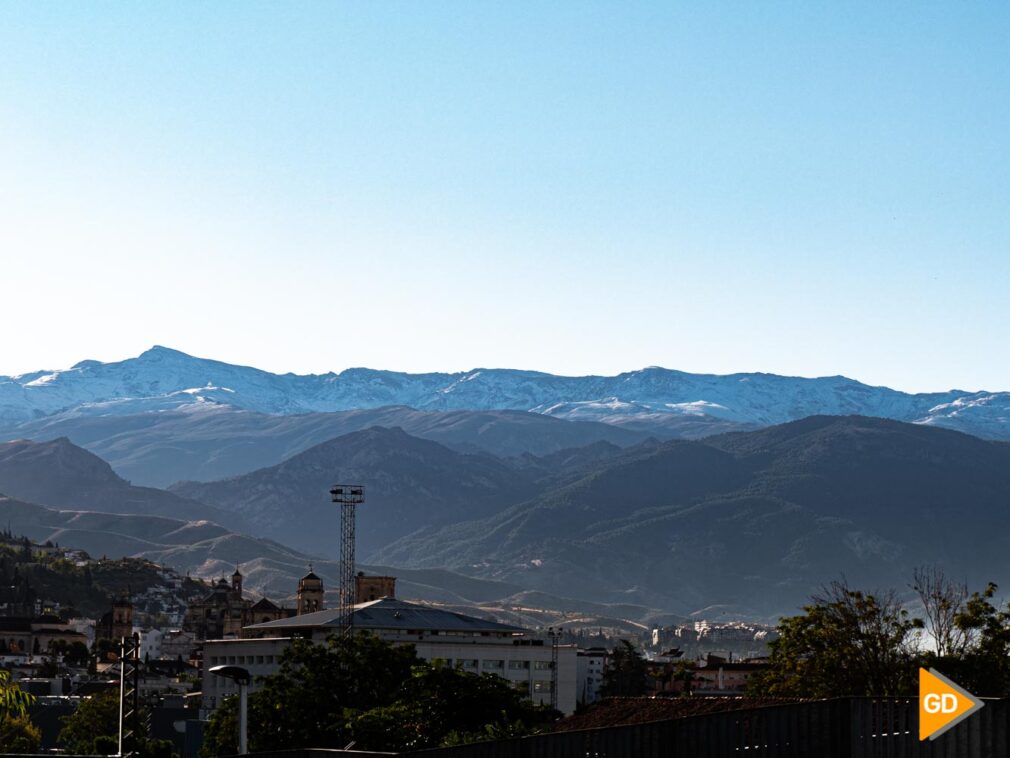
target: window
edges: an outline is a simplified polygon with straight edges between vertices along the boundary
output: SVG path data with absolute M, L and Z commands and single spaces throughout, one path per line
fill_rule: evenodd
M 262 655 L 257 655 L 256 658 L 256 663 L 259 664 L 263 664 L 264 662 L 264 656 Z
M 527 695 L 529 694 L 529 683 L 525 681 L 520 681 L 518 682 L 514 682 L 513 685 L 514 689 L 517 691 Z
M 529 661 L 515 660 L 510 660 L 508 667 L 511 670 L 525 670 L 529 668 Z
M 551 667 L 551 661 L 535 661 L 534 666 L 535 670 L 549 670 Z
M 482 666 L 484 671 L 500 671 L 504 669 L 504 660 L 484 660 Z
M 458 662 L 458 666 L 464 670 L 475 671 L 478 669 L 478 661 L 475 659 L 460 659 Z
M 533 683 L 533 689 L 534 693 L 550 693 L 552 690 L 552 682 L 549 680 L 535 680 Z

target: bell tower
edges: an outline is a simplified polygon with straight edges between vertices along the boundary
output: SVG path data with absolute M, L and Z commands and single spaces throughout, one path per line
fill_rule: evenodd
M 296 601 L 297 616 L 323 610 L 324 590 L 322 580 L 313 572 L 310 564 L 309 573 L 299 580 Z
M 131 601 L 125 597 L 113 601 L 112 607 L 110 633 L 113 640 L 131 636 L 133 632 L 133 606 Z
M 237 565 L 235 571 L 231 578 L 231 587 L 233 592 L 237 594 L 238 598 L 241 599 L 242 595 L 242 590 L 243 576 L 240 572 Z

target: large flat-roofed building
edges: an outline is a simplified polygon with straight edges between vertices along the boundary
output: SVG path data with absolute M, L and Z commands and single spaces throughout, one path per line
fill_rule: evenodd
M 538 639 L 524 628 L 386 597 L 356 605 L 353 614 L 353 626 L 356 631 L 367 631 L 391 642 L 414 645 L 419 658 L 430 661 L 440 661 L 476 674 L 487 673 L 501 676 L 537 703 L 551 704 L 553 676 L 551 640 Z M 324 610 L 269 622 L 249 625 L 243 629 L 243 639 L 210 640 L 204 646 L 203 707 L 208 710 L 216 708 L 222 697 L 238 691 L 230 681 L 207 673 L 210 667 L 225 664 L 244 666 L 255 676 L 276 672 L 281 655 L 295 637 L 321 642 L 339 630 L 338 610 Z M 557 708 L 567 714 L 574 712 L 576 705 L 576 649 L 572 646 L 558 646 L 557 651 Z

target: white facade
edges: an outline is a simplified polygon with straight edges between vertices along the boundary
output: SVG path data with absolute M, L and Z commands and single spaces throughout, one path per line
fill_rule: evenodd
M 144 659 L 159 659 L 162 654 L 162 649 L 163 632 L 158 629 L 150 629 L 145 631 L 135 627 L 134 631 L 140 635 L 140 657 Z
M 254 679 L 250 690 L 257 689 L 256 678 L 273 674 L 278 670 L 280 658 L 291 642 L 291 638 L 262 638 L 260 639 L 233 639 L 208 641 L 204 644 L 202 680 L 202 707 L 208 711 L 214 710 L 222 701 L 225 696 L 237 694 L 239 688 L 232 680 L 209 673 L 210 668 L 220 665 L 238 665 L 248 670 Z
M 429 661 L 439 661 L 475 674 L 496 674 L 539 704 L 551 704 L 554 675 L 550 640 L 532 639 L 520 628 L 388 598 L 355 606 L 355 630 L 367 631 L 393 643 L 413 645 L 419 658 Z M 267 637 L 209 641 L 204 645 L 203 708 L 214 709 L 222 696 L 237 691 L 231 683 L 209 673 L 210 667 L 226 664 L 244 666 L 254 676 L 269 674 L 277 670 L 281 656 L 295 634 L 321 643 L 337 629 L 333 625 L 334 610 L 321 612 L 245 627 L 244 634 L 263 634 Z M 557 651 L 557 708 L 567 715 L 575 711 L 578 689 L 575 646 L 558 646 Z
M 608 651 L 604 648 L 591 648 L 578 651 L 577 658 L 577 698 L 579 703 L 586 704 L 596 702 L 599 698 L 599 693 L 608 659 Z
M 478 640 L 460 641 L 422 640 L 413 643 L 419 657 L 428 661 L 440 660 L 471 673 L 497 675 L 509 681 L 515 689 L 531 697 L 534 703 L 550 705 L 552 684 L 551 649 L 549 641 L 541 645 L 515 645 L 510 642 L 482 642 Z M 576 650 L 574 646 L 558 646 L 558 709 L 567 715 L 574 712 L 576 705 L 577 683 Z
M 474 674 L 486 673 L 501 676 L 524 694 L 528 694 L 535 703 L 550 704 L 552 679 L 551 646 L 514 645 L 510 642 L 467 640 L 410 640 L 394 639 L 390 641 L 414 645 L 419 658 L 433 662 L 438 661 Z M 291 638 L 255 638 L 207 641 L 204 646 L 203 707 L 211 711 L 219 705 L 223 697 L 237 693 L 237 686 L 232 681 L 209 673 L 210 668 L 219 665 L 237 665 L 246 668 L 254 678 L 275 673 L 279 667 L 280 658 L 291 642 Z M 576 706 L 577 685 L 576 678 L 576 649 L 572 646 L 558 646 L 558 709 L 567 714 L 573 713 Z M 250 690 L 256 690 L 255 680 Z

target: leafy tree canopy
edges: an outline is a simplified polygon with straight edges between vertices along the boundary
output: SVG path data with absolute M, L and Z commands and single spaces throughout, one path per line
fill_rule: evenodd
M 95 755 L 113 755 L 118 748 L 119 708 L 119 691 L 111 691 L 82 699 L 74 713 L 63 718 L 64 726 L 59 735 L 59 741 L 68 753 Z M 172 758 L 172 743 L 165 740 L 154 740 L 141 735 L 134 743 L 135 753 L 142 758 Z M 142 708 L 140 722 L 146 722 L 146 716 Z
M 850 589 L 845 582 L 834 582 L 813 598 L 802 614 L 781 619 L 778 639 L 770 643 L 771 653 L 767 669 L 752 676 L 749 683 L 750 694 L 757 695 L 823 698 L 845 696 L 897 696 L 914 694 L 918 662 L 915 645 L 922 622 L 910 616 L 892 592 L 877 596 Z
M 30 720 L 25 714 L 18 716 L 7 716 L 0 720 L 0 752 L 7 754 L 28 754 L 39 753 L 41 749 L 41 732 Z
M 119 703 L 118 693 L 108 692 L 82 699 L 74 713 L 63 719 L 64 725 L 59 736 L 59 741 L 68 753 L 100 755 L 115 752 L 117 744 Z
M 641 696 L 646 692 L 648 684 L 648 667 L 647 663 L 639 651 L 627 640 L 621 640 L 621 644 L 616 647 L 611 653 L 604 673 L 600 691 L 601 696 L 607 697 L 620 696 Z
M 359 634 L 348 637 L 332 637 L 323 645 L 297 639 L 284 654 L 279 672 L 261 680 L 261 688 L 249 695 L 249 747 L 251 752 L 302 747 L 341 748 L 353 742 L 358 750 L 402 750 L 441 746 L 449 741 L 480 739 L 497 732 L 526 733 L 556 716 L 556 712 L 533 705 L 503 679 L 492 675 L 477 675 L 420 660 L 411 646 L 393 645 L 372 635 Z M 237 698 L 229 698 L 215 711 L 205 731 L 203 753 L 209 756 L 235 754 L 238 743 Z
M 9 671 L 0 668 L 0 719 L 25 717 L 27 709 L 35 700 L 34 696 L 24 691 L 11 679 Z

